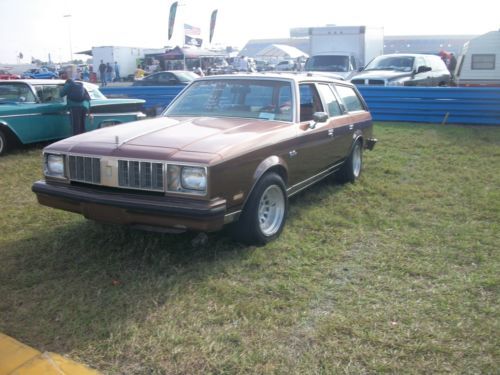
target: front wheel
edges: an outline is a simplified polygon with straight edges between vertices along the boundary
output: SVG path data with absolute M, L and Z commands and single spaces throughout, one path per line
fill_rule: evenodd
M 250 196 L 242 213 L 238 222 L 234 224 L 232 234 L 233 238 L 241 242 L 251 245 L 263 245 L 278 237 L 281 233 L 285 223 L 288 206 L 288 202 L 285 185 L 281 177 L 275 173 L 266 173 L 258 182 Z
M 361 173 L 362 169 L 362 142 L 359 140 L 355 142 L 355 143 L 348 158 L 345 162 L 338 174 L 339 178 L 341 182 L 349 182 L 354 183 L 359 177 Z

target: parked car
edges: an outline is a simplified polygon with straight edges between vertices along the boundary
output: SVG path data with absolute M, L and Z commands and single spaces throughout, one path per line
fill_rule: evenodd
M 9 147 L 19 143 L 24 144 L 65 138 L 72 135 L 72 128 L 66 104 L 66 98 L 61 98 L 60 93 L 65 81 L 61 80 L 13 80 L 9 81 L 0 81 L 0 155 L 4 154 Z M 144 100 L 136 99 L 107 99 L 98 89 L 96 85 L 85 83 L 84 84 L 91 98 L 90 105 L 90 115 L 86 125 L 87 132 L 98 128 L 137 120 L 145 117 L 142 111 Z
M 198 75 L 190 71 L 161 71 L 149 75 L 142 79 L 134 81 L 133 86 L 164 86 L 168 85 L 177 86 L 185 86 L 195 79 L 200 77 Z
M 33 184 L 33 189 L 40 204 L 82 214 L 89 219 L 126 224 L 143 229 L 181 232 L 186 230 L 215 231 L 230 223 L 232 232 L 236 239 L 248 244 L 263 244 L 277 237 L 283 229 L 288 209 L 288 198 L 336 171 L 343 180 L 354 182 L 360 175 L 362 167 L 362 152 L 364 148 L 372 149 L 377 141 L 373 138 L 371 116 L 362 97 L 352 84 L 320 77 L 288 74 L 236 74 L 231 76 L 209 76 L 193 81 L 167 108 L 161 117 L 142 121 L 140 127 L 133 123 L 71 137 L 44 148 L 44 179 Z
M 60 77 L 57 73 L 50 70 L 46 68 L 34 68 L 36 69 L 31 69 L 23 73 L 22 78 L 27 79 L 56 79 Z
M 19 75 L 10 73 L 6 70 L 0 69 L 0 80 L 5 80 L 18 79 L 22 78 Z
M 451 75 L 446 66 L 439 56 L 435 55 L 415 54 L 390 54 L 388 55 L 382 55 L 374 59 L 359 73 L 352 78 L 351 82 L 357 85 L 403 86 L 448 86 L 451 82 Z
M 286 60 L 282 61 L 281 61 L 276 64 L 275 69 L 277 71 L 291 71 L 296 70 L 296 66 L 295 62 Z

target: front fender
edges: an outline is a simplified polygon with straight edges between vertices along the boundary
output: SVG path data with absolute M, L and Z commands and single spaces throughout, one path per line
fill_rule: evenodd
M 271 170 L 276 171 L 283 179 L 285 185 L 287 185 L 288 173 L 288 166 L 285 160 L 278 156 L 274 155 L 268 157 L 261 162 L 257 167 L 253 175 L 252 180 L 252 186 L 247 195 L 243 204 L 243 208 L 245 206 L 247 201 L 252 193 L 257 183 L 263 175 L 267 172 Z

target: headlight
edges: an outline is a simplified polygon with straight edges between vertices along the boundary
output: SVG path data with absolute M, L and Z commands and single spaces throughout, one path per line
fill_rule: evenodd
M 167 167 L 167 190 L 171 192 L 178 192 L 202 195 L 206 193 L 207 187 L 207 175 L 206 168 L 202 167 L 171 165 L 170 163 Z
M 61 178 L 65 177 L 64 159 L 64 155 L 50 154 L 45 154 L 45 159 L 44 174 L 47 176 Z

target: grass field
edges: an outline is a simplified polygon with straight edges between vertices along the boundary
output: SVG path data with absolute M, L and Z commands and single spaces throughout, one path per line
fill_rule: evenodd
M 292 199 L 287 224 L 280 239 L 264 247 L 245 247 L 230 241 L 223 233 L 209 234 L 206 246 L 193 246 L 195 234 L 169 235 L 142 232 L 90 222 L 77 215 L 39 206 L 30 190 L 32 182 L 41 177 L 40 146 L 22 150 L 0 158 L 0 330 L 38 349 L 59 352 L 109 374 L 313 374 L 422 373 L 485 374 L 499 373 L 500 353 L 500 254 L 500 128 L 401 124 L 376 124 L 375 132 L 380 141 L 374 151 L 365 153 L 364 173 L 357 184 L 338 185 L 329 179 Z

